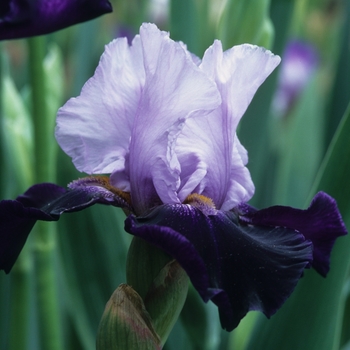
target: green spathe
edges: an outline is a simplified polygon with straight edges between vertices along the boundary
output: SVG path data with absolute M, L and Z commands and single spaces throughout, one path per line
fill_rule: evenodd
M 170 333 L 184 305 L 187 295 L 189 278 L 176 260 L 172 260 L 162 269 L 154 280 L 145 298 L 145 304 L 148 311 L 152 317 L 154 326 L 163 343 L 164 344 Z
M 161 349 L 160 340 L 153 327 L 151 319 L 144 305 L 143 301 L 136 291 L 130 286 L 122 283 L 115 291 L 107 303 L 98 329 L 96 345 L 97 350 L 129 350 L 137 349 L 142 350 Z
M 161 250 L 151 245 L 142 239 L 134 237 L 129 249 L 127 263 L 127 283 L 135 289 L 143 299 L 147 310 L 151 316 L 154 327 L 161 340 L 162 346 L 165 343 L 182 309 L 186 299 L 188 290 L 189 279 L 186 273 L 179 264 L 179 263 Z

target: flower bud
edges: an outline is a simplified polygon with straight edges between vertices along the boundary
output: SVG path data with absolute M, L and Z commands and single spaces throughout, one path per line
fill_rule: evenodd
M 107 303 L 98 329 L 96 346 L 97 350 L 112 350 L 116 349 L 121 350 L 129 350 L 133 349 L 144 350 L 153 350 L 161 349 L 161 342 L 153 327 L 151 319 L 145 308 L 143 301 L 136 291 L 130 286 L 122 283 L 115 291 Z

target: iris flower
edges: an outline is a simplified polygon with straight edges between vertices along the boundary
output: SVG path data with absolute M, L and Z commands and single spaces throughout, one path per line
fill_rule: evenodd
M 0 40 L 28 37 L 50 33 L 78 23 L 90 20 L 104 14 L 112 11 L 112 7 L 109 1 L 105 0 L 1 0 L 0 7 Z
M 246 165 L 248 160 L 246 151 L 237 138 L 236 128 L 257 89 L 278 64 L 281 58 L 260 47 L 245 44 L 223 51 L 220 41 L 216 41 L 207 49 L 202 60 L 190 53 L 183 43 L 175 42 L 153 24 L 142 24 L 140 31 L 129 46 L 126 38 L 115 39 L 107 46 L 94 75 L 84 86 L 80 96 L 70 99 L 57 113 L 56 138 L 63 150 L 71 157 L 77 169 L 91 175 L 71 182 L 66 189 L 53 184 L 36 184 L 15 200 L 5 200 L 0 203 L 0 268 L 9 273 L 36 220 L 57 221 L 62 213 L 81 210 L 96 203 L 121 207 L 128 213 L 124 230 L 162 249 L 178 261 L 205 302 L 211 300 L 218 306 L 222 327 L 229 331 L 235 328 L 249 310 L 260 310 L 268 317 L 275 313 L 290 295 L 306 268 L 314 267 L 324 277 L 328 272 L 331 249 L 337 237 L 347 233 L 334 200 L 322 191 L 316 195 L 308 209 L 303 210 L 277 206 L 257 211 L 246 203 L 254 194 L 254 186 Z
M 291 111 L 302 91 L 310 80 L 317 67 L 319 59 L 316 49 L 311 44 L 298 40 L 293 40 L 288 43 L 284 52 L 276 92 L 272 102 L 273 113 L 277 116 L 284 117 Z

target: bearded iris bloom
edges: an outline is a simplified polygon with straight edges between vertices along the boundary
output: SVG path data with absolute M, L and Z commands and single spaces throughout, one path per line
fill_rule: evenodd
M 130 46 L 125 38 L 115 40 L 107 45 L 94 76 L 85 84 L 79 97 L 70 99 L 59 111 L 57 117 L 56 138 L 63 150 L 71 157 L 78 170 L 93 175 L 72 182 L 67 190 L 54 184 L 36 184 L 14 201 L 9 200 L 0 202 L 0 268 L 9 273 L 36 220 L 57 221 L 62 213 L 81 210 L 96 203 L 121 207 L 129 214 L 125 222 L 126 231 L 162 249 L 178 261 L 205 302 L 211 300 L 218 306 L 222 327 L 229 331 L 235 328 L 249 310 L 261 310 L 268 318 L 277 311 L 292 292 L 305 269 L 313 267 L 324 277 L 328 272 L 331 249 L 337 237 L 347 233 L 334 200 L 323 192 L 317 194 L 307 210 L 278 206 L 257 210 L 246 203 L 254 194 L 254 186 L 247 168 L 248 157 L 236 134 L 237 125 L 258 88 L 279 63 L 280 59 L 269 51 L 252 45 L 240 45 L 223 52 L 221 44 L 218 40 L 205 52 L 202 60 L 191 54 L 182 43 L 172 41 L 167 34 L 151 24 L 144 24 Z
M 50 33 L 78 23 L 84 22 L 95 18 L 101 15 L 112 11 L 112 7 L 109 1 L 105 0 L 35 0 L 2 0 L 0 6 L 0 40 L 28 37 Z

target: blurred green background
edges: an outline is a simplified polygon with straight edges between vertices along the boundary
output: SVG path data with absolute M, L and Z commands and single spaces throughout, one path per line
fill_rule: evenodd
M 114 38 L 126 35 L 131 38 L 137 33 L 142 22 L 155 22 L 161 29 L 170 31 L 171 38 L 185 42 L 190 50 L 200 57 L 214 39 L 221 39 L 225 49 L 237 44 L 248 43 L 264 46 L 282 57 L 282 64 L 267 80 L 259 90 L 241 122 L 238 131 L 241 142 L 249 152 L 249 167 L 257 190 L 250 204 L 259 208 L 279 204 L 305 208 L 318 190 L 326 191 L 336 199 L 346 224 L 350 227 L 350 88 L 350 1 L 342 0 L 113 0 L 113 13 L 40 38 L 45 58 L 42 79 L 46 82 L 44 94 L 37 98 L 45 99 L 47 120 L 41 132 L 44 141 L 34 139 L 35 128 L 32 117 L 34 81 L 30 63 L 38 49 L 36 39 L 1 42 L 1 108 L 0 198 L 14 198 L 37 181 L 33 150 L 37 142 L 48 145 L 43 154 L 44 174 L 39 181 L 55 182 L 63 186 L 82 175 L 76 171 L 69 157 L 59 150 L 53 135 L 56 111 L 68 99 L 79 94 L 84 83 L 92 75 L 106 44 Z M 123 229 L 124 213 L 119 209 L 96 206 L 82 212 L 63 216 L 58 223 L 38 225 L 10 275 L 0 274 L 0 349 L 76 349 L 94 349 L 97 328 L 106 303 L 116 287 L 125 281 L 126 254 L 131 238 Z M 350 349 L 350 237 L 338 239 L 331 257 L 331 271 L 325 280 L 312 271 L 307 271 L 290 299 L 270 320 L 255 312 L 250 313 L 231 334 L 221 330 L 216 307 L 202 302 L 191 288 L 183 311 L 163 349 L 214 350 L 224 349 L 241 350 L 327 350 Z M 317 56 L 317 62 L 309 72 L 298 93 L 286 110 L 275 112 L 273 102 L 281 85 L 285 49 L 292 40 L 299 40 L 310 46 Z M 51 315 L 56 315 L 52 321 L 56 323 L 53 331 L 43 320 L 50 320 Z M 48 252 L 47 260 L 41 260 L 43 250 Z

